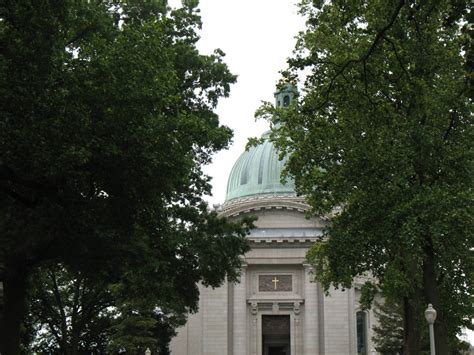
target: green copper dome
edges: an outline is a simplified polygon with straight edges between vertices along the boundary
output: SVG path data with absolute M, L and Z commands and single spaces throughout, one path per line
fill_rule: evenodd
M 226 201 L 251 196 L 273 194 L 294 194 L 294 183 L 291 179 L 283 185 L 280 180 L 281 174 L 287 159 L 279 160 L 278 153 L 272 142 L 268 140 L 268 132 L 263 135 L 264 141 L 263 143 L 251 148 L 243 153 L 236 162 L 232 169 L 228 180 L 226 196 Z

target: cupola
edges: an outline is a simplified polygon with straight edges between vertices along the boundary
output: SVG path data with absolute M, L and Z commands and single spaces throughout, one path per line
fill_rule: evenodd
M 275 101 L 275 106 L 278 107 L 288 107 L 293 101 L 297 96 L 298 92 L 295 86 L 289 83 L 285 83 L 280 87 L 276 89 L 278 90 L 274 93 Z

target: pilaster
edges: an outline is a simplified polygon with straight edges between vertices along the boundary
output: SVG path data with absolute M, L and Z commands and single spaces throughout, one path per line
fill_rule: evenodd
M 313 269 L 309 264 L 304 264 L 304 295 L 305 299 L 304 310 L 304 317 L 303 354 L 317 354 L 319 349 L 318 342 L 319 344 L 318 303 L 318 290 L 317 283 L 313 281 Z
M 248 316 L 247 307 L 247 265 L 243 263 L 241 270 L 240 283 L 234 283 L 233 302 L 233 338 L 232 342 L 233 348 L 233 355 L 248 355 L 248 336 L 247 329 L 248 321 L 247 314 Z

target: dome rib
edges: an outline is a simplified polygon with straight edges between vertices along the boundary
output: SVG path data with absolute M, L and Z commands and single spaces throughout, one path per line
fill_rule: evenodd
M 293 180 L 289 180 L 283 185 L 280 180 L 281 174 L 287 159 L 279 160 L 278 152 L 271 141 L 268 138 L 269 134 L 267 132 L 262 135 L 264 141 L 260 144 L 251 148 L 247 151 L 243 152 L 234 165 L 229 176 L 228 181 L 226 195 L 226 202 L 232 200 L 240 198 L 261 195 L 266 195 L 295 194 Z

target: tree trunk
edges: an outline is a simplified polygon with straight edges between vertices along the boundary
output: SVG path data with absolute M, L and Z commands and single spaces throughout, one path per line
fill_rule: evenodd
M 72 326 L 71 341 L 70 340 L 68 355 L 77 355 L 79 346 L 80 334 L 77 324 Z
M 435 265 L 434 254 L 432 246 L 432 241 L 430 237 L 426 237 L 425 254 L 425 259 L 423 265 L 423 289 L 425 298 L 427 303 L 431 303 L 437 312 L 437 317 L 434 325 L 435 349 L 437 354 L 451 354 L 448 342 L 447 332 L 443 310 L 441 306 L 440 298 L 435 269 Z
M 404 327 L 404 338 L 403 355 L 416 355 L 420 353 L 420 333 L 417 324 L 417 311 L 416 302 L 408 297 L 404 297 L 403 303 L 404 317 L 403 315 Z
M 20 333 L 21 323 L 24 317 L 26 309 L 27 272 L 25 267 L 19 266 L 17 262 L 15 265 L 6 265 L 5 276 L 3 281 L 4 293 L 4 297 L 3 314 L 1 318 L 0 331 L 0 341 L 1 339 L 0 349 L 2 355 L 20 355 Z

